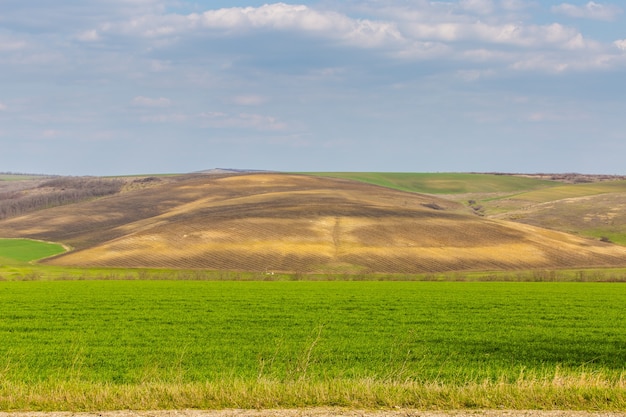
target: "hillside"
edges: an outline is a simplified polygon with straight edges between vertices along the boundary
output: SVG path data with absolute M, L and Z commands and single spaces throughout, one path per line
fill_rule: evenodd
M 626 265 L 626 248 L 526 225 L 480 217 L 461 204 L 431 195 L 404 192 L 383 187 L 349 180 L 285 174 L 255 173 L 256 174 L 188 175 L 164 178 L 152 182 L 149 187 L 126 187 L 123 192 L 89 201 L 51 208 L 0 221 L 0 236 L 34 238 L 65 243 L 74 247 L 74 251 L 45 261 L 50 264 L 85 266 L 195 268 L 261 271 L 410 273 L 463 270 L 503 270 Z
M 319 175 L 350 179 L 368 183 L 384 185 L 391 188 L 413 192 L 430 193 L 449 200 L 458 202 L 472 209 L 476 214 L 492 219 L 503 219 L 611 242 L 626 246 L 626 177 L 613 175 L 558 174 L 494 174 L 460 173 L 315 173 Z
M 91 177 L 37 177 L 0 175 L 0 220 L 47 208 L 69 204 L 104 196 L 116 194 L 120 192 L 126 184 L 126 180 Z

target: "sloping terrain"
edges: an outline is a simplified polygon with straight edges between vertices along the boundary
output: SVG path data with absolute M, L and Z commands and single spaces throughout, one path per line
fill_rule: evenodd
M 449 195 L 474 193 L 487 194 L 492 193 L 499 194 L 506 193 L 511 194 L 552 187 L 559 183 L 552 180 L 523 176 L 500 174 L 468 173 L 407 173 L 385 172 L 331 172 L 329 173 L 317 173 L 313 175 L 328 177 L 347 179 L 383 186 L 404 191 L 442 195 Z
M 596 238 L 626 246 L 626 192 L 620 192 L 569 198 L 539 203 L 527 203 L 524 207 L 510 210 L 492 217 L 514 221 Z
M 91 201 L 43 210 L 0 222 L 0 236 L 34 238 L 60 242 L 74 246 L 74 251 L 46 261 L 50 264 L 88 266 L 192 268 L 263 271 L 320 272 L 366 272 L 413 273 L 434 271 L 626 266 L 626 248 L 521 224 L 482 218 L 473 214 L 463 205 L 433 196 L 399 191 L 374 185 L 345 180 L 297 175 L 257 173 L 242 175 L 194 175 L 175 177 L 149 188 L 141 188 Z
M 626 246 L 626 177 L 614 175 L 557 174 L 490 174 L 468 173 L 327 173 L 322 175 L 340 178 L 347 178 L 408 191 L 435 194 L 439 196 L 469 206 L 476 214 L 493 219 L 503 219 L 611 242 Z
M 60 206 L 118 193 L 125 187 L 126 180 L 117 179 L 90 177 L 47 177 L 32 178 L 26 177 L 7 180 L 7 175 L 0 179 L 0 220 L 55 206 Z
M 526 192 L 504 197 L 489 199 L 480 203 L 486 216 L 490 218 L 508 220 L 571 233 L 592 238 L 600 239 L 626 246 L 626 180 L 611 180 L 601 182 L 558 185 L 551 188 Z

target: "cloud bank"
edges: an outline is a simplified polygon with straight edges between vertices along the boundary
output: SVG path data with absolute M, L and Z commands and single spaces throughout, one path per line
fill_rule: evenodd
M 610 4 L 602 4 L 591 1 L 586 4 L 581 6 L 565 3 L 552 7 L 553 12 L 565 15 L 574 18 L 591 19 L 595 20 L 612 21 L 616 19 L 623 11 L 620 7 Z
M 621 171 L 626 138 L 623 127 L 626 61 L 625 16 L 618 2 L 509 0 L 376 0 L 259 2 L 248 0 L 235 3 L 182 0 L 29 0 L 4 0 L 0 6 L 0 122 L 2 127 L 0 163 L 4 170 L 61 173 L 103 173 L 198 170 L 213 166 L 249 167 L 261 159 L 268 169 L 305 170 L 362 170 L 611 171 Z

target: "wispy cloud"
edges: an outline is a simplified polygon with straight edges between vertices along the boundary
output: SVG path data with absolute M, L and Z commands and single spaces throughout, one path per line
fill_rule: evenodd
M 8 106 L 1 102 L 0 103 L 0 111 L 4 111 L 8 109 Z
M 609 21 L 615 20 L 623 11 L 620 7 L 610 4 L 602 4 L 591 1 L 586 4 L 581 6 L 565 3 L 552 7 L 553 12 L 565 15 L 570 17 Z
M 80 33 L 76 35 L 76 39 L 77 39 L 84 42 L 94 42 L 100 40 L 101 40 L 101 38 L 97 30 L 93 29 L 92 30 L 88 30 Z
M 626 51 L 626 39 L 621 39 L 623 40 L 618 40 L 614 41 L 614 45 L 619 49 L 623 51 Z
M 9 51 L 15 51 L 23 49 L 27 46 L 27 42 L 22 40 L 10 38 L 11 37 L 2 37 L 0 34 L 0 51 L 8 52 Z
M 47 139 L 51 139 L 60 137 L 60 136 L 64 133 L 60 131 L 55 129 L 47 129 L 41 132 L 41 137 Z
M 417 39 L 451 43 L 466 42 L 484 42 L 488 44 L 498 44 L 525 47 L 550 46 L 562 49 L 580 48 L 585 46 L 585 41 L 578 30 L 555 23 L 547 25 L 526 25 L 518 23 L 491 24 L 480 22 L 464 23 L 439 23 L 435 24 L 419 23 L 412 26 L 409 32 Z
M 142 96 L 138 96 L 132 99 L 132 105 L 143 107 L 169 107 L 171 104 L 171 100 L 166 98 L 161 97 L 157 98 L 151 98 Z
M 205 128 L 232 129 L 249 129 L 261 131 L 281 131 L 287 128 L 287 124 L 274 117 L 260 114 L 246 113 L 212 112 L 192 113 L 173 112 L 171 113 L 162 113 L 142 115 L 139 119 L 145 123 L 183 123 L 194 126 Z
M 199 115 L 199 117 L 205 126 L 217 128 L 228 128 L 251 129 L 266 131 L 276 131 L 283 130 L 287 127 L 286 123 L 280 121 L 274 117 L 257 114 L 241 113 L 235 115 L 221 112 L 206 112 Z
M 238 105 L 247 106 L 257 106 L 263 104 L 267 101 L 264 97 L 256 95 L 240 95 L 232 97 L 231 102 Z

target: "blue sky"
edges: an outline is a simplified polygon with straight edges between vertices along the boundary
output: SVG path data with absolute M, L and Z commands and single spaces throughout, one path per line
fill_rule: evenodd
M 0 171 L 85 175 L 188 172 L 216 167 L 301 171 L 478 172 L 568 172 L 626 174 L 626 8 L 621 1 L 460 0 L 456 1 L 401 0 L 302 1 L 298 2 L 157 0 L 1 0 L 0 5 Z

